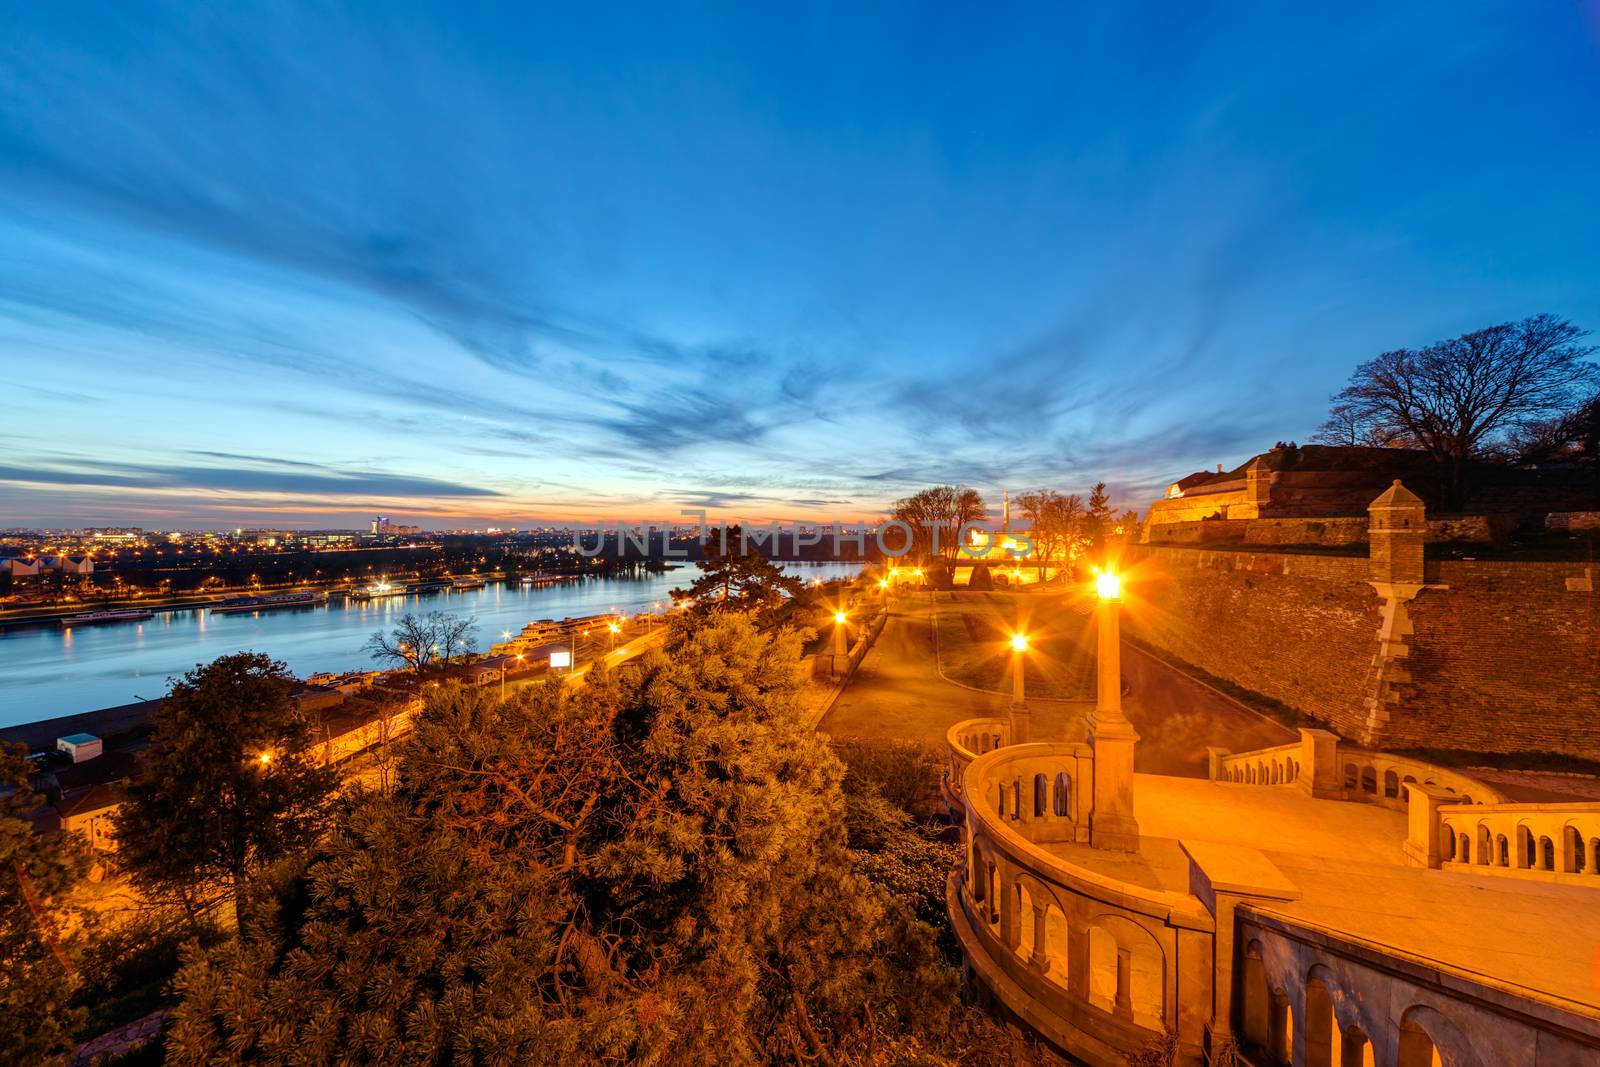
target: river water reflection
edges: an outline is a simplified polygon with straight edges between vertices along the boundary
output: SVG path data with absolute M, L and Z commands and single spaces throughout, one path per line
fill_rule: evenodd
M 446 610 L 477 618 L 479 647 L 485 648 L 534 619 L 575 617 L 615 611 L 634 613 L 668 601 L 671 588 L 687 586 L 697 572 L 690 568 L 632 578 L 594 578 L 542 587 L 497 583 L 467 592 L 442 591 L 370 601 L 333 602 L 312 608 L 220 615 L 196 609 L 160 613 L 145 622 L 103 624 L 65 629 L 57 624 L 0 630 L 0 727 L 157 697 L 166 691 L 168 679 L 221 655 L 242 650 L 259 651 L 283 660 L 296 675 L 372 667 L 362 647 L 368 636 L 407 611 Z M 791 563 L 785 568 L 808 580 L 853 577 L 860 569 L 857 563 Z

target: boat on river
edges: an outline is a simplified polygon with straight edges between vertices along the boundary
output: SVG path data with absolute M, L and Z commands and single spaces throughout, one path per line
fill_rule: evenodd
M 348 594 L 348 599 L 362 600 L 378 599 L 393 596 L 404 596 L 409 591 L 404 587 L 400 585 L 381 580 L 355 589 Z
M 62 618 L 59 621 L 61 626 L 66 627 L 103 623 L 147 620 L 153 618 L 153 611 L 140 609 L 114 609 L 90 612 Z
M 310 591 L 238 598 L 212 607 L 211 614 L 229 614 L 288 608 L 316 606 L 327 603 L 328 597 L 325 592 Z

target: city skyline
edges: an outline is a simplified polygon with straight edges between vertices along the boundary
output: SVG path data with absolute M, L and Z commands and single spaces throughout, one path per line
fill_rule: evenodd
M 930 482 L 1079 491 L 1104 478 L 1121 506 L 1142 506 L 1170 479 L 1310 435 L 1354 365 L 1379 353 L 1546 311 L 1600 329 L 1600 221 L 1589 208 L 1600 151 L 1600 4 L 1572 7 L 1376 8 L 1338 20 L 1305 12 L 1035 11 L 880 6 L 867 11 L 594 13 L 412 7 L 193 12 L 179 5 L 14 11 L 0 61 L 0 362 L 0 526 L 358 527 L 380 512 L 432 529 L 620 519 L 673 520 L 692 507 L 726 518 L 856 521 Z

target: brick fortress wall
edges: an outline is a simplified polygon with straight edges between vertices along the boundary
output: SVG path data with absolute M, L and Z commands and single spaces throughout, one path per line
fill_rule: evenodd
M 1156 544 L 1132 546 L 1126 560 L 1137 565 L 1124 624 L 1130 633 L 1210 673 L 1314 716 L 1348 739 L 1371 745 L 1468 749 L 1490 752 L 1552 751 L 1600 760 L 1600 612 L 1590 571 L 1583 563 L 1428 561 L 1419 576 L 1384 572 L 1381 588 L 1374 586 L 1384 547 L 1375 543 L 1374 558 L 1195 548 Z M 1386 595 L 1391 617 L 1397 600 L 1401 622 L 1385 629 Z

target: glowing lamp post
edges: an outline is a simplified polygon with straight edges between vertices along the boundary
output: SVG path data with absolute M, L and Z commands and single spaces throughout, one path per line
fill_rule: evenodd
M 1097 705 L 1091 717 L 1091 742 L 1094 752 L 1094 776 L 1093 805 L 1090 816 L 1090 846 L 1112 851 L 1135 852 L 1139 850 L 1139 828 L 1133 814 L 1133 756 L 1139 736 L 1123 713 L 1121 702 L 1120 645 L 1120 576 L 1109 570 L 1097 573 Z
M 502 660 L 500 675 L 500 698 L 503 702 L 505 698 L 505 687 L 507 670 L 510 664 L 510 660 Z M 522 653 L 518 653 L 515 657 L 516 662 L 521 663 L 525 657 Z
M 1012 636 L 1010 643 L 1014 654 L 1013 659 L 1013 706 L 1021 707 L 1025 705 L 1024 657 L 1028 647 L 1028 637 L 1022 633 L 1017 633 Z
M 1031 727 L 1031 714 L 1025 702 L 1025 665 L 1029 642 L 1027 635 L 1019 631 L 1013 634 L 1009 642 L 1012 654 L 1013 693 L 1009 713 L 1011 732 L 1010 744 L 1022 744 L 1030 741 Z
M 1096 576 L 1097 610 L 1097 717 L 1123 719 L 1121 705 L 1120 658 L 1120 577 L 1112 571 L 1101 571 Z
M 834 617 L 835 628 L 834 633 L 834 656 L 841 657 L 847 655 L 847 615 L 843 610 L 835 612 Z

